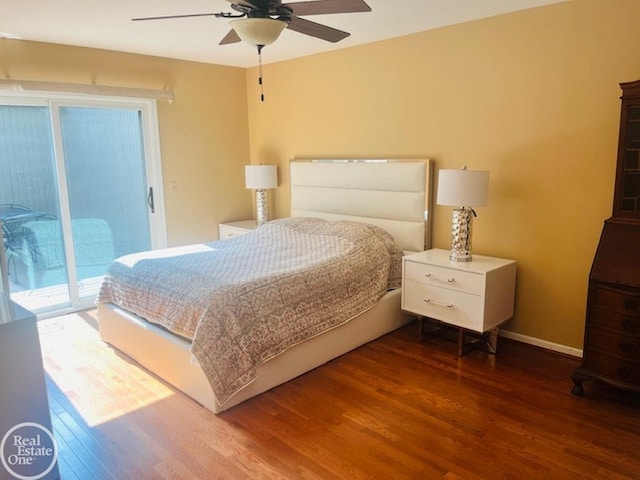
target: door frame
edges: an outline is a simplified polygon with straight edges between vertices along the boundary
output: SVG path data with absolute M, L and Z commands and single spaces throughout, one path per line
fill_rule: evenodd
M 78 291 L 72 235 L 70 207 L 59 111 L 63 107 L 130 109 L 138 109 L 141 113 L 141 123 L 147 188 L 153 188 L 154 212 L 148 210 L 148 214 L 151 249 L 165 248 L 167 244 L 167 237 L 165 201 L 163 182 L 157 103 L 156 99 L 48 92 L 0 92 L 0 105 L 33 106 L 47 107 L 49 111 L 53 153 L 58 194 L 59 206 L 65 253 L 67 260 L 67 276 L 70 305 L 55 307 L 55 313 L 68 312 L 91 307 L 95 301 L 94 297 L 81 298 Z

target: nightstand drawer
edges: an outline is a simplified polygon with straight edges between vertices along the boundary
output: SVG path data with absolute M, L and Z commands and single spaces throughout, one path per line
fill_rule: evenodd
M 485 277 L 480 274 L 426 264 L 407 261 L 405 264 L 405 274 L 403 278 L 427 285 L 438 287 L 442 287 L 473 294 L 480 295 L 484 294 L 484 285 Z
M 403 285 L 402 308 L 420 315 L 436 319 L 460 327 L 478 332 L 483 332 L 484 304 L 484 297 L 439 287 L 429 286 L 407 279 Z
M 255 220 L 244 220 L 240 221 L 223 223 L 219 224 L 219 239 L 221 240 L 230 238 L 246 234 L 256 229 L 257 225 Z
M 248 231 L 244 229 L 237 228 L 231 227 L 227 225 L 220 225 L 219 230 L 219 236 L 220 240 L 230 238 L 248 233 Z

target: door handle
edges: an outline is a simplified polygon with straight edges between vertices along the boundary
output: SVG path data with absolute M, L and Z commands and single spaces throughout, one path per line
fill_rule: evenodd
M 147 198 L 147 202 L 150 209 L 151 213 L 155 213 L 154 198 L 153 191 L 153 187 L 149 187 L 149 192 Z

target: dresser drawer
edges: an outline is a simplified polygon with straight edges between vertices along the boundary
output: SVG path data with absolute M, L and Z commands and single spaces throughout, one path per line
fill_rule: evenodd
M 625 314 L 632 315 L 640 317 L 640 294 L 618 289 L 611 288 L 604 286 L 596 286 L 592 302 L 592 304 L 610 308 L 625 312 Z
M 585 368 L 619 381 L 622 382 L 635 385 L 640 385 L 640 361 L 631 361 L 597 351 L 589 350 L 585 359 Z
M 604 308 L 598 305 L 593 305 L 590 307 L 589 326 L 603 327 L 623 332 L 627 334 L 633 334 L 640 335 L 640 316 L 622 314 L 617 311 L 612 310 L 608 308 Z
M 463 292 L 479 295 L 483 295 L 484 291 L 485 277 L 481 274 L 446 268 L 431 265 L 407 261 L 403 264 L 405 269 L 404 278 L 415 282 L 437 287 L 443 287 Z
M 414 313 L 478 332 L 483 332 L 484 304 L 483 297 L 440 287 L 433 286 L 407 279 L 403 286 L 402 305 L 403 309 Z
M 597 350 L 601 352 L 608 353 L 634 361 L 640 361 L 640 337 L 632 336 L 627 336 L 608 331 L 592 328 L 589 333 L 587 348 Z

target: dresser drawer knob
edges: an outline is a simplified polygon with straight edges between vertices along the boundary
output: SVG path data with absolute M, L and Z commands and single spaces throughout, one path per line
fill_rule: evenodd
M 631 318 L 625 318 L 622 323 L 625 330 L 632 331 L 630 332 L 635 332 L 638 328 L 640 325 L 640 320 Z
M 629 354 L 637 353 L 638 349 L 634 344 L 626 342 L 621 342 L 620 341 L 619 346 L 620 351 Z
M 435 305 L 447 308 L 452 308 L 455 306 L 454 305 L 450 303 L 446 303 L 438 302 L 434 301 L 429 298 L 427 298 L 423 300 L 425 301 L 423 302 L 428 303 Z
M 631 376 L 631 368 L 627 367 L 619 366 L 617 368 L 617 373 L 622 377 L 627 378 Z
M 633 310 L 638 310 L 638 306 L 639 304 L 638 299 L 634 298 L 626 298 L 623 303 L 626 309 Z

